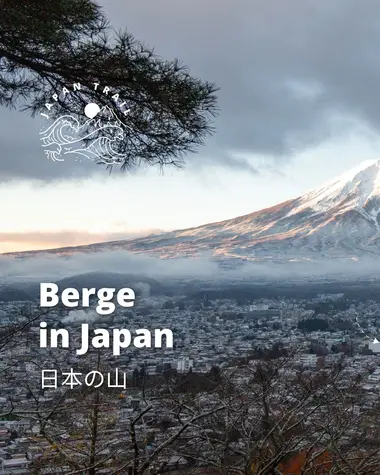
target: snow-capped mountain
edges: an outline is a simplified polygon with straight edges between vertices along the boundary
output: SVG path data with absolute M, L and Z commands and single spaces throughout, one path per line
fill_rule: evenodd
M 282 262 L 312 260 L 323 258 L 333 258 L 354 259 L 364 256 L 380 256 L 380 161 L 367 162 L 321 187 L 296 198 L 250 214 L 232 219 L 188 229 L 151 235 L 143 238 L 50 251 L 57 254 L 70 254 L 74 252 L 89 252 L 122 249 L 137 253 L 152 254 L 161 258 L 194 257 L 205 255 L 217 260 L 227 261 L 271 261 Z
M 373 254 L 380 255 L 380 160 L 365 163 L 321 187 L 303 195 L 272 207 L 233 219 L 189 229 L 176 231 L 134 240 L 126 246 L 129 250 L 153 253 L 162 257 L 192 256 L 207 253 L 215 258 L 224 259 L 232 258 L 256 261 L 275 260 L 283 261 L 310 259 L 321 257 L 355 258 L 365 254 Z

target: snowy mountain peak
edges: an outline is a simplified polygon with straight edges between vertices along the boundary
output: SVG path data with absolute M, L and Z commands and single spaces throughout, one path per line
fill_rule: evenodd
M 291 211 L 287 216 L 293 215 L 307 209 L 313 210 L 317 213 L 330 211 L 336 214 L 340 214 L 352 209 L 365 213 L 377 224 L 376 216 L 380 210 L 380 206 L 374 206 L 374 202 L 380 197 L 380 160 L 375 161 L 367 161 L 340 176 L 321 187 L 311 191 L 298 198 L 300 204 Z
M 366 256 L 371 258 L 380 257 L 380 160 L 364 163 L 326 184 L 303 195 L 271 207 L 232 219 L 187 229 L 157 234 L 133 240 L 127 240 L 96 244 L 74 248 L 50 251 L 65 255 L 77 252 L 88 252 L 116 250 L 121 249 L 136 253 L 150 254 L 162 258 L 187 258 L 205 256 L 234 265 L 238 262 L 307 262 L 322 259 L 339 259 L 356 261 Z
M 148 237 L 133 241 L 126 245 L 128 249 L 137 252 L 148 252 L 164 258 L 171 257 L 195 256 L 205 254 L 210 255 L 219 260 L 228 259 L 250 261 L 301 261 L 322 258 L 332 258 L 355 259 L 363 255 L 380 255 L 380 160 L 364 163 L 324 185 L 292 200 L 241 217 L 197 227 Z

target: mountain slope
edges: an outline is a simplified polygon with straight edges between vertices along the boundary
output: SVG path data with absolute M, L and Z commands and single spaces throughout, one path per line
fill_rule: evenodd
M 309 259 L 317 257 L 333 257 L 354 258 L 364 254 L 380 254 L 380 161 L 366 163 L 323 186 L 294 199 L 266 209 L 233 219 L 189 229 L 160 234 L 139 239 L 127 244 L 126 248 L 137 252 L 152 252 L 161 257 L 171 257 L 192 256 L 207 253 L 218 259 L 234 258 L 248 260 L 276 260 Z
M 152 254 L 162 258 L 192 257 L 206 255 L 217 260 L 227 260 L 272 261 L 283 262 L 324 258 L 334 258 L 353 259 L 366 255 L 380 255 L 380 161 L 368 162 L 332 181 L 326 185 L 296 198 L 266 209 L 232 219 L 188 229 L 158 234 L 133 240 L 97 244 L 75 248 L 68 248 L 50 252 L 57 254 L 69 254 L 80 251 L 85 252 L 125 249 L 134 252 Z

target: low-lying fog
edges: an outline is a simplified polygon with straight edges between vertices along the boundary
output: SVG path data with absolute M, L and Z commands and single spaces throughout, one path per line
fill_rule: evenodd
M 361 278 L 378 278 L 380 274 L 380 262 L 376 259 L 329 259 L 314 261 L 308 260 L 278 264 L 279 263 L 248 262 L 229 269 L 225 268 L 209 258 L 195 258 L 161 259 L 144 255 L 131 253 L 127 251 L 106 251 L 108 252 L 80 253 L 65 257 L 48 254 L 41 254 L 29 257 L 0 256 L 0 276 L 2 283 L 7 283 L 50 278 L 58 279 L 78 274 L 93 272 L 106 272 L 135 274 L 162 280 L 185 279 L 218 280 L 227 280 L 252 279 L 256 280 L 303 279 L 331 279 L 344 280 Z

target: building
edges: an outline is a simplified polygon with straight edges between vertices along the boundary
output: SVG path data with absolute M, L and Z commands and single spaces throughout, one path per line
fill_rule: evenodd
M 193 368 L 193 360 L 187 357 L 180 359 L 177 364 L 177 371 L 182 373 L 186 373 L 191 369 L 189 368 Z

